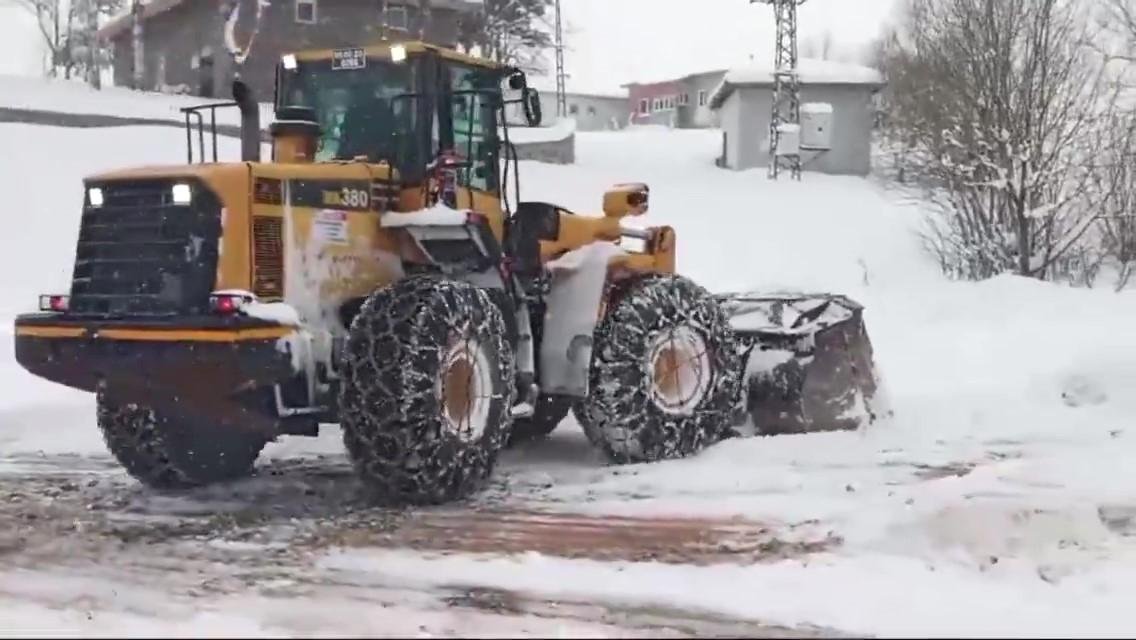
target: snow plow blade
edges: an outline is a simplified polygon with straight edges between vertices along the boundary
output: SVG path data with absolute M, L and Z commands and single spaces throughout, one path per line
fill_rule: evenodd
M 755 436 L 859 429 L 874 422 L 886 413 L 872 349 L 862 315 L 863 306 L 844 296 L 832 294 L 773 294 L 744 293 L 718 295 L 743 348 L 745 368 L 740 423 Z

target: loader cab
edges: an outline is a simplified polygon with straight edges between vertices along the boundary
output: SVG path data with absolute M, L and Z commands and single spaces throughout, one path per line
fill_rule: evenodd
M 487 61 L 413 41 L 358 48 L 305 52 L 284 55 L 277 68 L 275 104 L 278 125 L 314 137 L 310 160 L 316 162 L 386 162 L 397 170 L 401 183 L 412 185 L 422 183 L 429 165 L 444 151 L 451 151 L 464 162 L 458 177 L 459 185 L 496 196 L 500 194 L 499 132 L 504 112 L 503 85 L 522 86 L 516 72 Z M 294 161 L 305 154 L 276 154 L 275 161 Z M 309 123 L 297 122 L 297 114 L 309 119 Z M 286 144 L 274 145 L 274 149 L 292 148 Z

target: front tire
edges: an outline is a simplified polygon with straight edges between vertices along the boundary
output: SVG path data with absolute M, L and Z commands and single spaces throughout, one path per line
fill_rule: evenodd
M 186 489 L 251 476 L 256 460 L 269 438 L 257 432 L 236 428 L 213 427 L 168 411 L 160 411 L 134 403 L 112 401 L 100 390 L 97 395 L 97 422 L 107 448 L 130 475 L 148 487 L 165 490 Z
M 438 504 L 466 497 L 480 488 L 491 473 L 512 426 L 510 410 L 515 396 L 513 351 L 506 338 L 506 327 L 502 314 L 486 292 L 469 284 L 430 276 L 413 276 L 395 282 L 370 296 L 352 322 L 344 351 L 339 406 L 344 442 L 358 474 L 379 501 L 389 504 Z
M 614 463 L 649 462 L 688 456 L 724 438 L 730 427 L 733 410 L 741 385 L 740 357 L 737 349 L 735 335 L 723 310 L 706 290 L 682 276 L 652 275 L 635 280 L 613 300 L 613 307 L 597 327 L 589 384 L 589 394 L 576 413 L 590 441 L 599 446 Z

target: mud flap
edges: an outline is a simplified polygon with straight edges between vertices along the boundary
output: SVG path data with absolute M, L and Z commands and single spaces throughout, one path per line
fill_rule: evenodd
M 743 416 L 748 415 L 753 433 L 764 435 L 857 429 L 872 424 L 889 413 L 883 394 L 860 304 L 840 294 L 730 294 L 717 296 L 729 316 L 743 346 L 745 369 Z

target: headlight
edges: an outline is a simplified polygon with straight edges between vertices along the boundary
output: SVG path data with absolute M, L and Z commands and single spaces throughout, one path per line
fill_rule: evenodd
M 390 48 L 390 54 L 392 62 L 396 63 L 400 63 L 406 60 L 407 56 L 407 51 L 404 45 L 395 45 Z
M 90 206 L 95 207 L 101 207 L 104 203 L 104 195 L 102 189 L 97 187 L 88 188 L 87 196 Z
M 285 69 L 290 71 L 296 69 L 298 65 L 297 57 L 293 54 L 286 54 L 281 57 L 282 64 Z
M 192 190 L 188 184 L 175 184 L 172 188 L 172 199 L 174 204 L 181 205 L 187 205 L 191 203 L 192 199 Z

